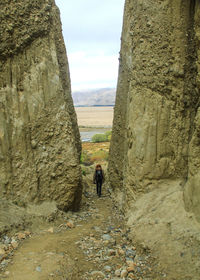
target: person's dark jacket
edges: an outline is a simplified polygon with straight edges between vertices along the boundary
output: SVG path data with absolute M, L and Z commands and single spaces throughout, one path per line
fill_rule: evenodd
M 99 181 L 99 177 L 97 171 L 99 170 L 95 170 L 93 178 L 93 182 L 94 184 L 98 182 L 96 181 Z M 105 178 L 103 170 L 102 169 L 100 170 L 101 174 L 101 178 L 100 179 L 102 183 L 105 181 Z

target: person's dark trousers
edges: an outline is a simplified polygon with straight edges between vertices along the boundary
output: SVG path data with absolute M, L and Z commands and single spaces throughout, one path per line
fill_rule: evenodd
M 96 185 L 97 187 L 97 194 L 100 198 L 101 195 L 102 183 L 102 181 L 97 181 Z

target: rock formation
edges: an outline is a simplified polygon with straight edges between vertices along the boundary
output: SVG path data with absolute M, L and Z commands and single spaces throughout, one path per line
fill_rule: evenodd
M 21 1 L 0 0 L 0 7 L 1 11 L 0 18 L 1 22 L 0 31 L 1 38 L 0 47 L 0 195 L 23 205 L 29 202 L 56 201 L 59 208 L 65 210 L 78 208 L 81 195 L 81 175 L 79 161 L 81 147 L 79 134 L 70 89 L 70 79 L 66 52 L 62 34 L 59 12 L 53 0 L 33 1 L 29 0 Z
M 111 186 L 122 190 L 122 185 L 130 192 L 130 196 L 134 196 L 139 191 L 145 191 L 145 189 L 152 180 L 164 179 L 183 178 L 191 177 L 199 172 L 200 163 L 199 150 L 199 127 L 200 67 L 199 50 L 200 36 L 199 1 L 190 1 L 182 5 L 182 1 L 177 0 L 172 3 L 170 1 L 160 2 L 153 5 L 154 1 L 148 1 L 148 5 L 145 1 L 126 1 L 119 74 L 118 89 L 116 101 L 113 134 L 111 147 L 109 167 Z
M 134 227 L 132 231 L 138 238 L 159 251 L 160 249 L 160 256 L 165 255 L 165 266 L 170 261 L 165 254 L 179 254 L 177 250 L 186 250 L 184 244 L 190 237 L 185 232 L 199 231 L 199 227 L 192 214 L 200 221 L 200 66 L 200 2 L 196 0 L 185 1 L 179 0 L 172 1 L 168 0 L 160 1 L 126 0 L 125 7 L 120 58 L 119 76 L 110 153 L 109 168 L 110 184 L 115 194 L 114 196 L 121 208 L 126 212 L 129 225 Z M 197 279 L 195 278 L 186 278 L 186 274 L 182 275 L 184 265 L 191 264 L 187 275 L 192 275 L 194 268 L 190 262 L 192 257 L 192 251 L 190 256 L 189 261 L 178 260 L 183 266 L 177 278 L 166 278 L 170 279 Z M 179 234 L 184 240 L 179 247 L 174 243 Z M 178 271 L 177 264 L 173 267 L 174 258 L 171 258 L 171 271 Z M 200 236 L 195 235 L 196 239 L 200 240 Z M 185 212 L 184 203 L 186 208 L 190 213 Z M 193 224 L 189 218 L 193 218 Z M 174 249 L 170 251 L 169 246 Z M 171 236 L 175 236 L 173 240 Z

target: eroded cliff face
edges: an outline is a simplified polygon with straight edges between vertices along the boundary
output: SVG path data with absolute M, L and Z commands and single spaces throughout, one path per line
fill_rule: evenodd
M 139 191 L 145 191 L 153 180 L 180 178 L 188 178 L 188 168 L 190 173 L 198 172 L 199 158 L 197 151 L 193 151 L 194 145 L 198 146 L 198 133 L 199 83 L 199 61 L 198 57 L 199 35 L 199 1 L 189 1 L 164 1 L 160 2 L 127 0 L 125 6 L 124 25 L 123 29 L 118 88 L 115 111 L 113 134 L 111 146 L 109 170 L 112 188 L 120 188 L 124 185 L 129 194 L 128 199 Z
M 177 0 L 173 1 L 167 0 L 162 1 L 126 0 L 125 7 L 120 59 L 119 76 L 109 163 L 109 178 L 116 202 L 125 212 L 132 233 L 138 241 L 144 242 L 156 252 L 162 264 L 162 269 L 167 268 L 169 275 L 168 279 L 194 279 L 200 273 L 192 259 L 192 255 L 198 246 L 200 239 L 198 232 L 200 228 L 195 219 L 200 219 L 200 107 L 200 2 L 193 0 L 187 1 Z M 187 251 L 187 256 L 180 257 L 180 251 Z M 190 249 L 185 245 L 190 243 Z
M 0 47 L 0 195 L 22 204 L 28 202 L 56 201 L 59 208 L 65 210 L 78 208 L 81 195 L 81 174 L 79 164 L 79 159 L 81 148 L 80 139 L 71 94 L 70 78 L 66 53 L 62 33 L 59 12 L 53 0 L 32 1 L 28 0 L 22 1 L 14 1 L 6 0 L 0 2 L 0 18 L 1 22 L 0 31 L 1 38 Z

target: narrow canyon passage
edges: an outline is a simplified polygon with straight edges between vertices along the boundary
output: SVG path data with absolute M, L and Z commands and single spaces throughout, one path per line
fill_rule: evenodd
M 63 219 L 53 223 L 48 227 L 32 232 L 30 237 L 21 243 L 19 247 L 14 251 L 14 255 L 8 260 L 8 265 L 0 274 L 0 279 L 24 280 L 61 279 L 65 280 L 69 279 L 73 280 L 112 279 L 135 279 L 139 280 L 146 279 L 154 279 L 158 276 L 165 278 L 165 274 L 156 274 L 153 268 L 154 265 L 150 256 L 150 252 L 144 248 L 138 247 L 129 238 L 129 231 L 125 228 L 123 218 L 116 210 L 113 204 L 108 192 L 104 190 L 103 195 L 100 199 L 96 197 L 94 186 L 89 193 L 89 198 L 83 198 L 84 202 L 80 212 L 72 213 L 68 213 Z
M 2 39 L 0 45 L 0 279 L 25 280 L 61 279 L 76 280 L 116 279 L 155 280 L 199 280 L 200 270 L 200 80 L 200 1 L 165 0 L 161 1 L 145 0 L 126 0 L 125 3 L 119 62 L 119 73 L 109 154 L 108 147 L 94 147 L 86 153 L 81 152 L 81 139 L 71 92 L 70 70 L 63 36 L 59 10 L 54 0 L 27 1 L 17 0 L 0 1 L 1 19 L 0 34 Z M 83 177 L 92 176 L 95 166 L 101 160 L 106 160 L 105 165 L 108 169 L 103 197 L 98 200 L 92 180 Z M 85 138 L 92 138 L 90 129 Z M 107 15 L 113 14 L 113 9 L 109 9 Z M 101 20 L 105 13 L 99 13 Z M 92 173 L 87 172 L 88 167 L 92 169 Z M 106 141 L 111 135 L 106 133 Z M 99 126 L 104 121 L 99 117 L 100 121 Z M 77 25 L 80 30 L 83 26 Z

